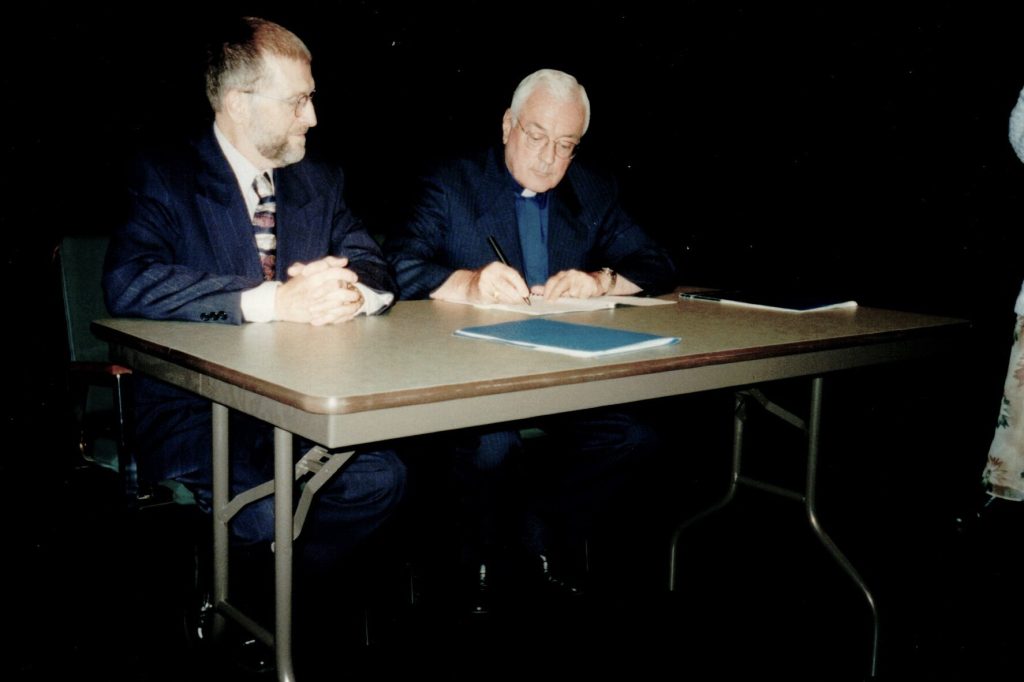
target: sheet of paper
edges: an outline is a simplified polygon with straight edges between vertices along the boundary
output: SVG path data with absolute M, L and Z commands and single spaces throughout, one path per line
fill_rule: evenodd
M 588 311 L 613 308 L 617 306 L 646 306 L 671 304 L 675 301 L 660 299 L 630 296 L 606 296 L 583 299 L 563 297 L 549 303 L 541 296 L 532 295 L 530 306 L 524 303 L 506 304 L 471 304 L 479 308 L 507 311 L 536 316 Z
M 766 293 L 722 292 L 681 293 L 680 297 L 684 299 L 715 302 L 725 305 L 738 306 L 793 313 L 806 313 L 840 309 L 855 309 L 857 305 L 856 301 L 832 297 L 825 297 L 802 293 L 784 293 L 770 292 Z
M 612 301 L 618 305 L 629 306 L 645 306 L 672 305 L 676 301 L 657 298 L 634 296 L 621 296 L 609 295 L 609 296 L 600 297 L 604 300 Z

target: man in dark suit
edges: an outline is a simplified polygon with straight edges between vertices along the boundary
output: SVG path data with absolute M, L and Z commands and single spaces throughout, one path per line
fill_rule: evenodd
M 504 148 L 447 164 L 426 179 L 422 195 L 408 223 L 387 242 L 388 259 L 394 269 L 402 299 L 428 298 L 471 302 L 524 304 L 530 294 L 552 300 L 565 296 L 584 298 L 609 294 L 662 294 L 675 287 L 674 268 L 669 256 L 632 221 L 619 204 L 616 183 L 592 169 L 572 161 L 589 123 L 590 107 L 585 90 L 570 74 L 546 69 L 530 74 L 519 85 L 501 122 Z M 600 409 L 544 420 L 541 425 L 552 437 L 562 457 L 545 466 L 550 494 L 538 504 L 555 510 L 544 524 L 533 523 L 534 514 L 513 514 L 517 528 L 502 528 L 502 516 L 516 505 L 521 493 L 506 494 L 511 484 L 510 466 L 521 446 L 518 429 L 460 431 L 448 443 L 455 451 L 455 495 L 461 499 L 464 528 L 463 562 L 474 575 L 486 576 L 507 543 L 521 544 L 538 558 L 545 579 L 553 580 L 548 559 L 553 547 L 551 519 L 559 520 L 565 537 L 580 540 L 594 514 L 615 494 L 624 476 L 657 447 L 653 431 L 628 409 Z M 501 263 L 488 237 L 497 241 L 508 264 Z
M 359 315 L 379 313 L 391 304 L 395 287 L 376 243 L 349 210 L 344 199 L 341 170 L 304 160 L 306 131 L 316 124 L 310 52 L 298 37 L 279 25 L 248 17 L 231 26 L 211 50 L 206 74 L 207 94 L 216 116 L 210 129 L 191 145 L 141 159 L 132 185 L 130 217 L 112 237 L 105 265 L 104 286 L 108 308 L 113 315 L 230 324 L 282 321 L 317 325 L 346 323 Z M 319 493 L 296 546 L 300 569 L 325 572 L 391 515 L 404 492 L 405 468 L 392 450 L 360 451 Z M 209 400 L 140 375 L 135 388 L 139 474 L 151 480 L 177 479 L 192 491 L 200 508 L 209 513 L 211 502 L 211 412 Z M 230 418 L 232 495 L 273 478 L 273 427 L 233 412 Z M 273 538 L 273 501 L 269 496 L 244 508 L 231 522 L 232 539 L 243 544 L 265 543 Z M 297 452 L 308 445 L 295 438 Z

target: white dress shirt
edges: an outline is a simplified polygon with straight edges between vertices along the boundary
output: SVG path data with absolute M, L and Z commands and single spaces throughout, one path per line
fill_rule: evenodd
M 251 180 L 264 171 L 258 168 L 238 151 L 214 123 L 214 135 L 236 178 L 250 216 L 254 214 L 259 200 Z M 249 322 L 265 322 L 275 320 L 275 308 L 276 290 L 282 283 L 277 281 L 267 281 L 252 289 L 241 293 L 241 307 L 244 318 Z M 373 314 L 390 305 L 393 300 L 393 293 L 377 291 L 357 282 L 355 285 L 363 296 L 363 303 L 357 314 Z M 273 183 L 273 171 L 270 176 Z

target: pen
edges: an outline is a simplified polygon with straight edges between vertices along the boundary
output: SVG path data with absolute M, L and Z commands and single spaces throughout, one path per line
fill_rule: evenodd
M 488 236 L 487 239 L 489 244 L 500 262 L 508 267 L 509 264 L 501 248 L 493 236 Z M 532 305 L 529 296 L 524 296 L 523 299 L 527 305 Z
M 713 296 L 704 294 L 694 293 L 679 293 L 680 298 L 689 299 L 712 301 L 720 302 L 721 298 L 717 296 Z

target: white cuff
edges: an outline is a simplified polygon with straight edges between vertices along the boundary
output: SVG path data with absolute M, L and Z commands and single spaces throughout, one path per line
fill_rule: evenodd
M 389 292 L 381 292 L 377 291 L 357 282 L 355 285 L 359 290 L 363 297 L 363 304 L 357 314 L 373 315 L 390 305 L 394 299 L 394 295 Z
M 282 283 L 277 281 L 267 281 L 252 290 L 242 291 L 240 303 L 244 319 L 248 322 L 268 322 L 275 320 L 275 310 L 276 290 Z

